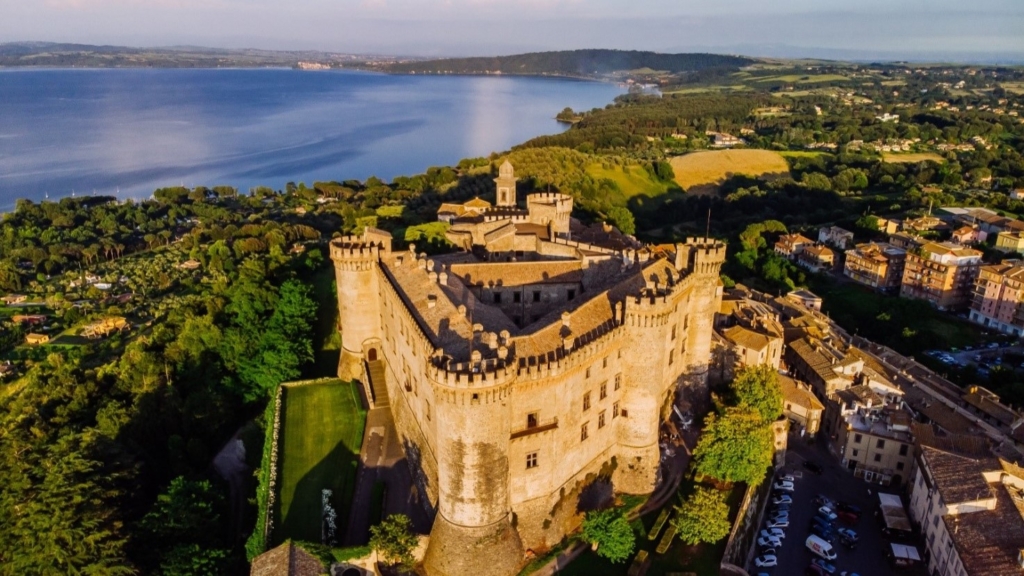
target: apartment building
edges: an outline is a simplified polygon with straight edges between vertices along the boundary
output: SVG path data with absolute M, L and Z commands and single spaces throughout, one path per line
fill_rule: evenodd
M 982 252 L 947 242 L 927 242 L 918 249 L 907 253 L 900 293 L 903 297 L 927 300 L 940 309 L 948 310 L 966 307 L 970 304 L 975 280 L 981 261 Z
M 893 290 L 898 289 L 901 283 L 907 254 L 906 250 L 884 243 L 871 242 L 857 245 L 855 248 L 845 251 L 844 275 L 859 283 L 881 290 Z
M 1005 231 L 997 233 L 995 248 L 1003 252 L 1014 253 L 1024 253 L 1024 232 L 1018 231 Z
M 1006 261 L 1000 264 L 980 266 L 974 287 L 969 318 L 974 322 L 1007 334 L 1020 336 L 1024 334 L 1024 261 Z
M 788 259 L 792 259 L 796 257 L 798 253 L 806 247 L 814 245 L 814 241 L 798 233 L 781 235 L 774 245 L 774 251 L 778 254 Z
M 805 246 L 796 253 L 794 262 L 798 265 L 814 273 L 825 271 L 826 272 L 831 271 L 835 264 L 835 254 L 832 249 L 820 244 L 816 244 L 809 246 Z
M 842 250 L 852 247 L 854 243 L 854 234 L 850 231 L 841 228 L 837 226 L 828 226 L 819 229 L 818 238 L 818 242 L 830 245 Z
M 992 455 L 966 454 L 922 445 L 918 458 L 910 499 L 910 517 L 920 528 L 924 537 L 929 574 L 957 576 L 1019 576 L 1024 570 L 1024 469 Z
M 783 396 L 784 415 L 788 418 L 793 425 L 792 429 L 799 432 L 801 436 L 805 435 L 814 436 L 820 428 L 824 405 L 813 393 L 808 385 L 781 373 L 778 377 Z

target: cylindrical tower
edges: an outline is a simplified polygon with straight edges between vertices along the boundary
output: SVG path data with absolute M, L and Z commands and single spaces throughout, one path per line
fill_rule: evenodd
M 624 320 L 629 341 L 623 348 L 623 371 L 625 378 L 625 389 L 620 403 L 621 413 L 617 426 L 619 456 L 613 479 L 616 491 L 637 494 L 650 493 L 655 488 L 660 460 L 658 433 L 662 400 L 672 384 L 671 374 L 680 360 L 672 351 L 673 341 L 670 337 L 670 305 L 657 287 L 650 286 L 638 296 L 626 298 Z
M 439 503 L 423 565 L 430 576 L 507 576 L 517 573 L 523 561 L 523 550 L 519 536 L 512 524 L 510 501 L 508 448 L 511 428 L 509 397 L 511 385 L 515 378 L 515 367 L 500 360 L 480 361 L 477 352 L 474 361 L 431 371 L 438 420 L 436 448 L 438 472 Z
M 699 407 L 709 401 L 707 384 L 711 353 L 712 332 L 715 312 L 720 309 L 722 294 L 720 271 L 726 256 L 726 248 L 724 243 L 710 238 L 689 238 L 685 245 L 676 248 L 688 256 L 688 272 L 695 277 L 687 311 L 689 321 L 687 333 L 687 351 L 685 360 L 688 368 L 688 374 L 686 384 L 691 401 Z
M 335 268 L 338 298 L 339 324 L 342 340 L 342 348 L 338 371 L 340 378 L 347 380 L 361 379 L 363 375 L 364 345 L 368 340 L 380 338 L 380 289 L 377 269 L 381 253 L 386 247 L 359 237 L 347 236 L 332 241 L 329 249 Z

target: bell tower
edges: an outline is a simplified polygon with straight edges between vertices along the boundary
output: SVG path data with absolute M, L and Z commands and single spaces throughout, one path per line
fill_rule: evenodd
M 517 203 L 516 196 L 516 180 L 512 164 L 507 160 L 499 167 L 499 176 L 494 180 L 497 186 L 496 195 L 496 206 L 516 207 Z

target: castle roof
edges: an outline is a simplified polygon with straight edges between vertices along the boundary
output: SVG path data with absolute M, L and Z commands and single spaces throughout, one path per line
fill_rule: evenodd
M 582 260 L 566 260 L 562 261 L 489 262 L 451 264 L 449 272 L 457 276 L 466 284 L 486 287 L 519 286 L 530 284 L 559 283 L 578 283 L 583 281 Z

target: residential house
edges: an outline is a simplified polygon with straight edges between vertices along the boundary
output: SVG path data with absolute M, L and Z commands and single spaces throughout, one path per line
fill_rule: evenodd
M 47 317 L 44 315 L 35 314 L 31 315 L 15 315 L 11 318 L 14 323 L 25 325 L 36 326 L 42 325 L 46 321 Z
M 805 289 L 798 289 L 785 294 L 787 299 L 807 308 L 812 310 L 821 311 L 822 305 L 822 298 Z
M 30 333 L 26 335 L 26 344 L 31 345 L 40 345 L 48 343 L 50 340 L 50 336 L 45 334 L 34 333 Z
M 887 485 L 892 484 L 898 485 L 910 477 L 914 455 L 911 427 L 911 415 L 903 409 L 902 392 L 896 386 L 872 382 L 837 391 L 838 412 L 836 424 L 833 428 L 833 449 L 839 456 L 842 464 L 865 481 Z
M 717 148 L 730 148 L 744 143 L 744 141 L 737 137 L 726 133 L 714 132 L 709 131 L 707 134 L 710 138 L 712 147 Z
M 835 253 L 829 248 L 819 244 L 815 244 L 810 246 L 805 246 L 796 253 L 795 260 L 796 264 L 814 273 L 831 271 L 835 264 Z
M 27 296 L 19 294 L 10 294 L 3 296 L 0 300 L 6 305 L 14 305 L 23 303 L 27 301 Z
M 921 216 L 923 217 L 904 219 L 902 226 L 903 231 L 916 232 L 925 232 L 934 231 L 938 232 L 947 231 L 951 229 L 949 225 L 937 217 L 931 216 Z
M 997 234 L 995 248 L 1003 252 L 1024 253 L 1024 232 L 1016 231 L 1002 231 Z
M 814 241 L 798 233 L 781 235 L 774 247 L 775 252 L 789 259 L 794 259 L 798 253 L 806 247 L 814 245 Z
M 1010 198 L 1015 200 L 1019 200 L 1024 199 L 1024 188 L 1018 188 L 1013 190 L 1009 194 Z
M 969 387 L 967 391 L 962 398 L 968 411 L 980 417 L 983 421 L 1005 433 L 1009 433 L 1021 419 L 1021 415 L 1009 407 L 1002 403 L 998 395 L 980 386 L 974 385 Z
M 981 266 L 975 283 L 969 318 L 974 322 L 1001 332 L 1019 336 L 1024 334 L 1024 262 L 1014 260 L 992 265 Z
M 776 311 L 770 305 L 739 296 L 735 292 L 723 299 L 720 311 L 716 314 L 714 322 L 715 330 L 730 353 L 729 365 L 721 367 L 731 376 L 735 366 L 752 366 L 767 364 L 776 369 L 780 368 L 782 352 L 784 347 L 784 332 Z
M 851 232 L 836 226 L 828 226 L 819 229 L 818 237 L 818 241 L 842 250 L 846 250 L 854 245 L 854 234 Z
M 892 234 L 898 232 L 902 225 L 902 221 L 895 219 L 888 219 L 880 217 L 876 217 L 876 224 L 879 232 L 886 234 Z
M 741 325 L 737 325 L 722 331 L 722 337 L 729 342 L 736 353 L 737 361 L 740 366 L 755 366 L 763 364 L 767 364 L 777 369 L 780 365 L 783 340 L 781 332 L 777 335 L 762 331 L 754 330 Z
M 942 243 L 928 242 L 919 249 L 908 253 L 904 270 L 900 293 L 903 297 L 927 300 L 940 309 L 947 310 L 963 308 L 970 304 L 975 280 L 980 266 L 982 252 L 947 242 Z
M 452 203 L 442 203 L 438 210 L 437 220 L 451 224 L 457 219 L 478 217 L 482 215 L 493 208 L 491 203 L 478 197 L 474 198 L 462 204 Z
M 778 377 L 782 392 L 784 413 L 794 426 L 793 430 L 798 430 L 801 435 L 815 436 L 820 428 L 824 405 L 813 393 L 808 385 L 781 373 Z
M 913 522 L 920 527 L 925 543 L 929 574 L 964 576 L 1019 576 L 1024 568 L 1024 481 L 1024 472 L 1020 467 L 991 455 L 981 456 L 922 446 L 916 462 L 916 470 L 911 490 L 909 511 Z
M 952 242 L 963 245 L 971 245 L 983 243 L 987 238 L 988 234 L 977 225 L 971 225 L 969 226 L 963 226 L 957 229 L 952 233 L 951 240 Z
M 918 248 L 928 242 L 928 240 L 917 235 L 904 232 L 899 232 L 889 235 L 888 242 L 891 245 L 904 250 L 910 250 Z
M 893 290 L 898 288 L 901 282 L 907 254 L 905 250 L 886 243 L 872 242 L 858 245 L 854 248 L 845 252 L 844 275 L 859 283 L 881 290 Z

